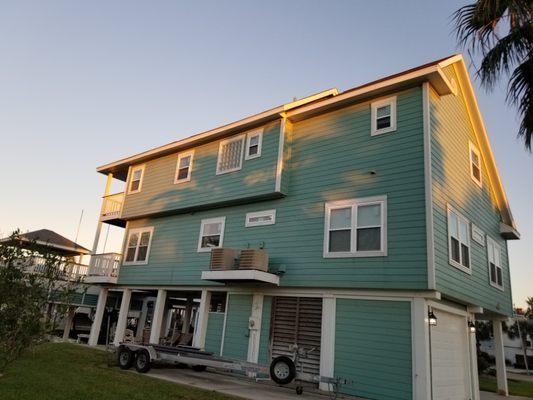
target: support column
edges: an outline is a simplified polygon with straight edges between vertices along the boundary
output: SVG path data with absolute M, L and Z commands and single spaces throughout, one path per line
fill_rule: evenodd
M 181 332 L 184 333 L 188 333 L 190 328 L 192 313 L 192 308 L 193 300 L 194 299 L 188 298 L 182 322 L 182 328 Z
M 203 349 L 205 346 L 206 328 L 207 330 L 208 315 L 211 298 L 211 292 L 205 289 L 202 291 L 200 304 L 198 310 L 197 322 L 194 333 L 193 346 L 198 347 Z
M 74 317 L 76 308 L 74 307 L 69 307 L 65 319 L 65 323 L 63 335 L 63 340 L 68 340 L 70 335 L 70 330 L 71 332 Z
M 262 317 L 264 294 L 253 294 L 251 315 L 249 319 L 249 338 L 247 358 L 247 362 L 257 363 L 258 361 L 260 340 L 260 336 L 262 321 Z
M 426 300 L 422 298 L 414 298 L 411 305 L 412 331 L 413 361 L 414 387 L 413 391 L 415 400 L 423 400 L 432 398 L 432 383 L 431 370 L 430 347 L 430 338 L 428 314 L 428 308 Z
M 102 226 L 101 216 L 103 209 L 104 205 L 104 201 L 102 201 L 102 203 L 100 213 L 98 217 L 98 221 L 97 228 L 95 234 L 92 251 L 91 254 L 96 254 L 98 249 L 99 240 L 101 232 Z M 107 176 L 106 184 L 104 192 L 104 197 L 109 195 L 111 187 L 113 176 L 112 172 L 111 174 L 110 172 Z
M 96 346 L 98 343 L 98 339 L 100 332 L 103 317 L 106 305 L 107 300 L 108 290 L 106 287 L 101 287 L 98 298 L 96 310 L 93 322 L 91 328 L 90 335 L 88 343 L 89 346 Z
M 327 377 L 334 377 L 334 366 L 335 344 L 336 312 L 336 299 L 332 296 L 325 296 L 322 301 L 322 311 L 320 361 L 320 376 Z M 327 382 L 322 382 L 318 384 L 320 390 L 328 391 L 333 389 Z
M 152 321 L 151 329 L 150 338 L 149 342 L 153 344 L 159 344 L 161 333 L 162 324 L 164 315 L 163 316 L 166 302 L 166 290 L 162 289 L 159 289 L 158 292 L 155 306 L 154 307 L 154 313 Z
M 146 324 L 146 320 L 148 312 L 148 304 L 149 300 L 150 299 L 146 298 L 143 300 L 140 317 L 138 322 L 136 335 L 135 338 L 137 342 L 138 342 L 142 341 L 143 333 Z
M 468 327 L 469 332 L 470 356 L 471 378 L 471 382 L 472 400 L 480 400 L 479 387 L 479 381 L 478 372 L 477 357 L 476 334 L 475 329 L 472 333 Z M 475 317 L 472 313 L 469 320 L 475 323 Z
M 132 290 L 126 287 L 123 291 L 121 304 L 117 323 L 115 333 L 114 342 L 113 342 L 115 346 L 119 346 L 120 342 L 124 340 L 125 331 L 127 326 L 127 318 L 129 310 Z
M 503 341 L 502 322 L 501 320 L 496 319 L 492 320 L 493 328 L 494 344 L 494 348 L 496 364 L 497 380 L 498 394 L 505 396 L 508 396 L 508 388 L 506 372 L 505 357 Z

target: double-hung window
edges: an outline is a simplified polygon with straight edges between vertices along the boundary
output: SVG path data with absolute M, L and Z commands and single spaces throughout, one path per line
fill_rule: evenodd
M 480 152 L 472 142 L 469 143 L 470 165 L 470 172 L 472 180 L 477 183 L 480 187 L 482 186 L 481 165 L 481 159 Z
M 448 225 L 449 247 L 449 263 L 461 270 L 468 273 L 471 273 L 470 262 L 470 222 L 453 208 L 448 205 Z
M 175 179 L 174 183 L 178 183 L 187 182 L 191 180 L 191 175 L 193 162 L 193 158 L 194 152 L 192 151 L 179 154 L 176 168 Z
M 387 256 L 386 215 L 386 196 L 378 196 L 380 197 L 365 198 L 331 202 L 325 204 L 325 222 L 324 257 L 354 257 Z
M 142 184 L 145 167 L 144 165 L 140 165 L 142 166 L 138 166 L 132 167 L 130 175 L 130 181 L 128 190 L 128 194 L 131 194 L 136 193 L 141 191 Z
M 206 219 L 201 221 L 200 233 L 198 245 L 198 252 L 209 252 L 213 248 L 222 247 L 223 243 L 224 232 L 225 224 L 225 217 Z
M 381 100 L 371 103 L 371 134 L 372 136 L 381 134 L 391 132 L 396 130 L 396 96 Z
M 245 136 L 244 134 L 220 141 L 218 156 L 216 175 L 220 174 L 227 173 L 239 170 L 242 168 L 242 164 Z
M 246 160 L 250 160 L 261 156 L 262 143 L 263 129 L 257 129 L 259 130 L 252 131 L 247 134 L 247 140 L 245 158 Z
M 144 228 L 131 229 L 129 230 L 125 254 L 124 265 L 147 264 L 149 255 L 154 227 L 142 227 Z
M 501 264 L 501 248 L 494 240 L 487 236 L 487 248 L 488 254 L 489 274 L 490 284 L 496 288 L 503 289 L 503 272 Z

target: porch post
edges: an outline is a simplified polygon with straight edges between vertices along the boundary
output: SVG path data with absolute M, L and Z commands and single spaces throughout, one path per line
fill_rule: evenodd
M 146 320 L 148 311 L 148 298 L 144 298 L 142 305 L 141 312 L 137 327 L 137 331 L 135 337 L 136 341 L 141 341 L 143 336 L 143 332 L 146 324 Z
M 432 399 L 432 385 L 430 353 L 430 338 L 427 301 L 423 298 L 413 298 L 411 305 L 413 360 L 414 390 L 414 399 L 419 400 Z
M 254 294 L 252 301 L 252 307 L 249 325 L 249 338 L 247 358 L 247 362 L 257 363 L 258 361 L 260 340 L 260 336 L 262 321 L 262 317 L 264 294 Z
M 154 307 L 154 313 L 151 328 L 150 338 L 149 342 L 153 344 L 159 344 L 160 338 L 166 300 L 166 290 L 162 289 L 159 289 L 157 295 L 156 303 Z
M 332 296 L 325 296 L 322 300 L 321 344 L 320 365 L 320 376 L 327 377 L 334 377 L 335 338 L 336 318 L 336 299 Z M 331 385 L 325 382 L 319 382 L 319 390 L 328 391 L 332 389 Z
M 192 312 L 192 308 L 193 300 L 190 298 L 188 298 L 185 310 L 183 317 L 182 325 L 182 329 L 181 332 L 184 333 L 188 333 L 190 328 Z
M 101 216 L 103 211 L 104 204 L 104 200 L 102 200 L 101 208 L 100 213 L 98 216 L 98 221 L 97 228 L 95 234 L 92 251 L 91 254 L 96 254 L 98 249 L 99 240 L 101 232 L 102 226 Z M 110 172 L 107 176 L 106 184 L 104 192 L 104 197 L 109 195 L 113 178 L 113 174 L 111 173 Z
M 93 322 L 91 326 L 90 336 L 88 342 L 88 346 L 95 346 L 98 344 L 98 340 L 100 332 L 102 321 L 106 305 L 108 292 L 108 288 L 101 286 L 98 298 L 97 305 Z
M 76 308 L 72 307 L 69 307 L 68 310 L 67 314 L 65 318 L 65 323 L 63 335 L 63 340 L 68 340 L 70 335 L 70 331 L 71 331 Z
M 122 298 L 117 324 L 115 332 L 114 343 L 115 346 L 119 346 L 124 339 L 125 332 L 127 325 L 127 315 L 128 315 L 132 291 L 128 288 L 124 288 Z
M 469 327 L 469 332 L 470 356 L 471 378 L 472 400 L 480 400 L 478 371 L 477 358 L 476 333 L 471 331 Z M 475 314 L 470 314 L 470 319 L 474 324 L 475 318 Z
M 508 388 L 506 372 L 505 357 L 503 341 L 502 320 L 495 319 L 491 321 L 493 325 L 494 347 L 496 366 L 497 380 L 498 394 L 505 396 L 508 396 Z
M 193 346 L 198 347 L 203 349 L 205 346 L 205 342 L 206 332 L 208 320 L 208 315 L 211 297 L 211 292 L 205 289 L 202 291 L 200 304 L 198 310 L 197 322 L 195 328 L 193 342 Z

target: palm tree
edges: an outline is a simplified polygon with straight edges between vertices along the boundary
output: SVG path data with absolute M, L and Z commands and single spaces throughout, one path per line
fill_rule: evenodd
M 454 13 L 453 17 L 455 22 L 457 38 L 461 46 L 468 48 L 473 53 L 481 54 L 482 60 L 477 72 L 482 83 L 488 90 L 492 90 L 496 82 L 503 76 L 509 79 L 507 91 L 507 102 L 518 107 L 521 122 L 518 134 L 524 141 L 525 147 L 531 152 L 533 129 L 533 0 L 478 0 L 474 3 L 464 6 Z

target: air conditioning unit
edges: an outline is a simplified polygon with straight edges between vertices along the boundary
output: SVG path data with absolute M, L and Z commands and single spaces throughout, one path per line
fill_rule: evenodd
M 235 264 L 235 260 L 237 257 L 237 250 L 228 248 L 212 248 L 211 251 L 210 270 L 226 270 L 233 269 Z
M 257 249 L 243 249 L 241 253 L 239 265 L 239 269 L 250 269 L 259 270 L 267 272 L 268 270 L 269 258 L 267 250 Z

